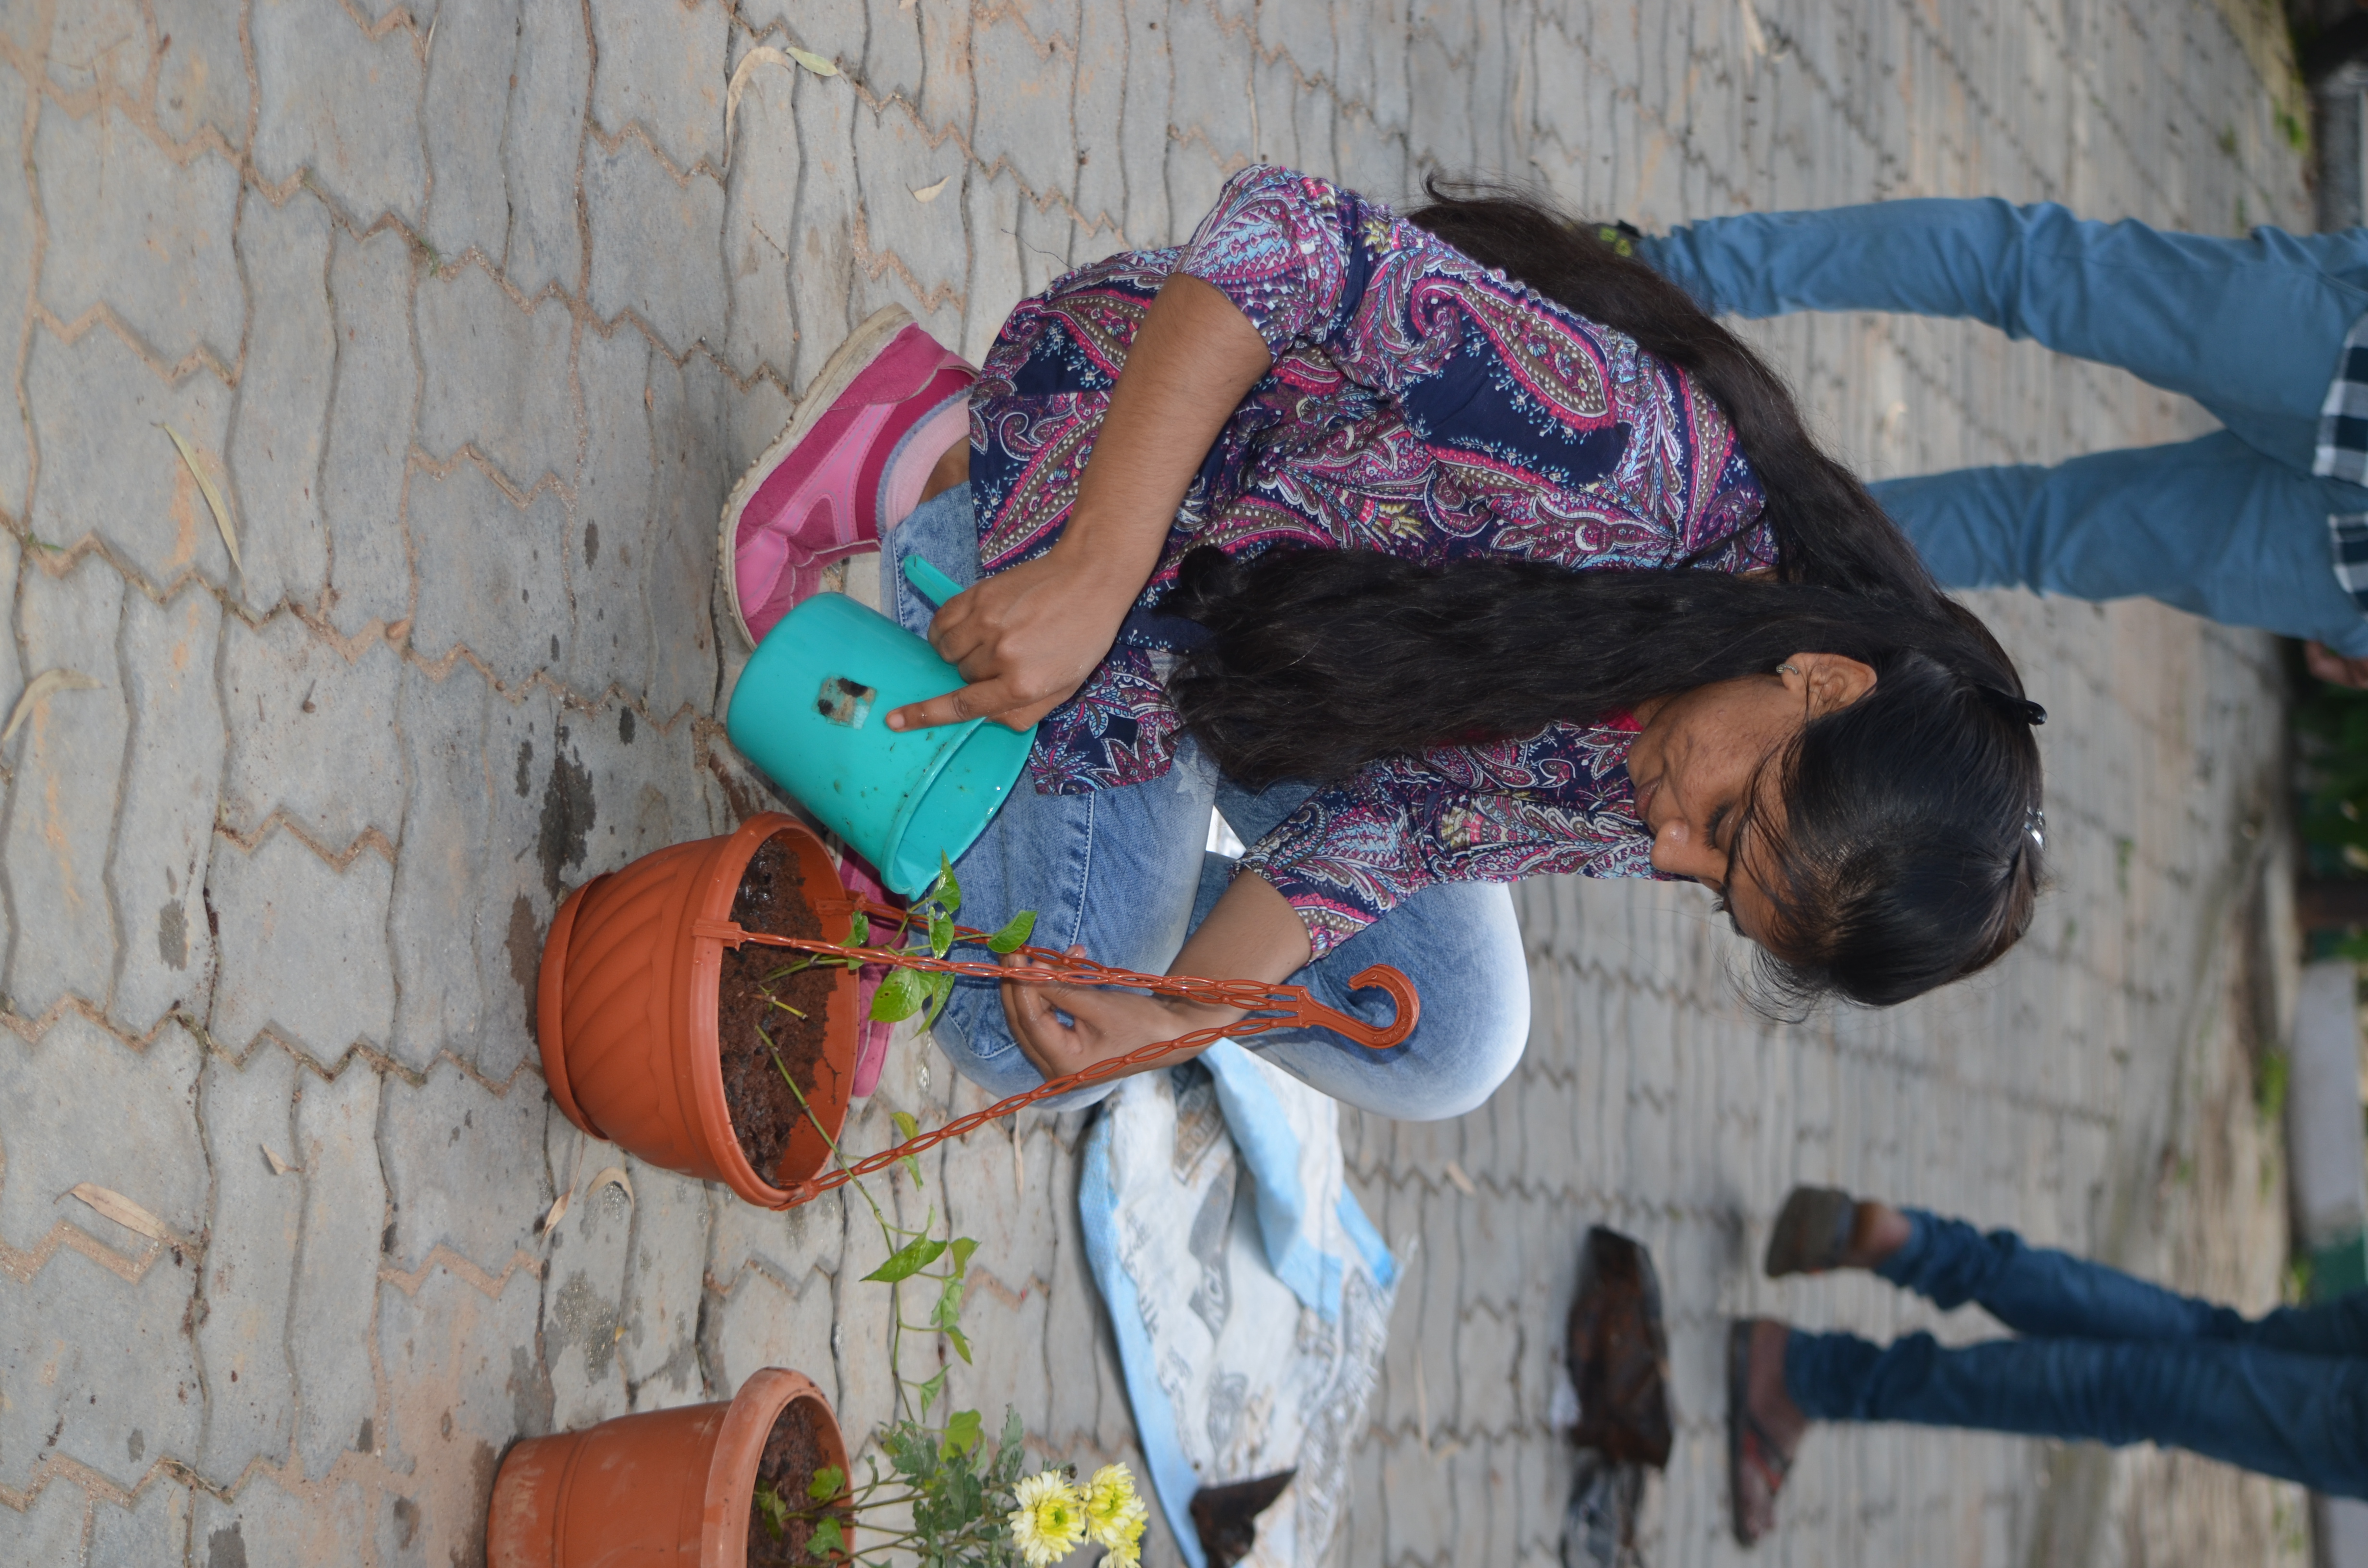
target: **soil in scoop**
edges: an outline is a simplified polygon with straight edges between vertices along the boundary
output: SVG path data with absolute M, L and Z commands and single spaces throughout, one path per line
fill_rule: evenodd
M 814 1472 L 829 1460 L 803 1403 L 794 1400 L 776 1417 L 757 1467 L 757 1483 L 768 1488 L 795 1512 L 808 1517 L 788 1518 L 783 1535 L 774 1536 L 761 1506 L 752 1501 L 746 1551 L 747 1568 L 787 1568 L 817 1561 L 804 1552 L 815 1522 L 808 1489 Z M 844 1532 L 851 1525 L 852 1510 L 842 1506 L 833 1509 Z
M 746 943 L 723 954 L 718 997 L 718 1031 L 723 1087 L 731 1120 L 746 1156 L 760 1178 L 774 1183 L 780 1163 L 805 1113 L 780 1074 L 783 1064 L 810 1098 L 816 1071 L 824 1061 L 827 1010 L 838 970 L 819 965 L 783 974 L 807 956 L 791 950 Z M 778 835 L 761 845 L 747 864 L 729 917 L 747 931 L 818 939 L 824 933 L 804 895 L 802 871 L 786 835 Z

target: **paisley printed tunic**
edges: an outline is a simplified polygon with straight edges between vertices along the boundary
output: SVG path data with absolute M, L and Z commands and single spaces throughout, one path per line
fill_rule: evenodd
M 1291 170 L 1256 165 L 1234 176 L 1187 247 L 1124 253 L 1070 273 L 1012 312 L 985 361 L 972 400 L 972 483 L 986 573 L 1040 555 L 1064 528 L 1111 390 L 1145 310 L 1170 272 L 1182 270 L 1219 289 L 1261 334 L 1275 361 L 1225 426 L 1186 494 L 1140 607 L 1156 607 L 1189 550 L 1208 545 L 1245 557 L 1276 545 L 1372 550 L 1433 563 L 1489 552 L 1594 570 L 1698 566 L 1736 573 L 1774 563 L 1760 488 L 1723 413 L 1690 378 L 1616 331 L 1578 316 L 1356 194 Z M 1301 914 L 1319 957 L 1428 883 L 1573 871 L 1600 876 L 1652 876 L 1625 764 L 1635 724 L 1616 715 L 1596 724 L 1556 723 L 1531 736 L 1383 759 L 1317 794 L 1245 857 Z M 1041 791 L 1066 794 L 1142 782 L 1165 773 L 1183 735 L 1163 684 L 1173 657 L 1133 631 L 1040 730 L 1030 767 Z

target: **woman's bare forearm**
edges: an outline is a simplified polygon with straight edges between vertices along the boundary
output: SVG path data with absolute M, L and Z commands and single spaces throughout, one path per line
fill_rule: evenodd
M 1195 278 L 1173 273 L 1148 310 L 1115 385 L 1066 528 L 1047 554 L 986 579 L 946 604 L 931 629 L 931 642 L 969 683 L 960 690 L 899 710 L 888 718 L 891 728 L 922 727 L 985 715 L 1024 729 L 1076 691 L 1109 651 L 1128 609 L 1153 574 L 1178 508 L 1200 464 L 1244 396 L 1266 371 L 1271 358 L 1254 327 L 1221 291 Z
M 1173 519 L 1195 472 L 1241 400 L 1270 367 L 1269 351 L 1248 321 L 1220 290 L 1180 271 L 1170 276 L 1147 312 L 1119 378 L 1080 484 L 1073 517 L 1057 548 L 1121 564 L 1133 582 L 1126 597 L 1130 602 L 1149 577 Z
M 1215 979 L 1244 979 L 1271 983 L 1282 982 L 1311 961 L 1312 946 L 1301 915 L 1278 890 L 1253 871 L 1238 875 L 1170 965 L 1168 973 Z M 1244 1016 L 1244 1010 L 1176 1004 L 1177 1011 L 1192 1016 L 1195 1027 L 1231 1023 Z

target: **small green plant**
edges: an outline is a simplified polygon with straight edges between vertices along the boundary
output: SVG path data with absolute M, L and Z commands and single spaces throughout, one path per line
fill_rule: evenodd
M 887 1353 L 894 1381 L 894 1415 L 872 1434 L 888 1471 L 867 1454 L 868 1477 L 857 1485 L 834 1466 L 816 1471 L 803 1500 L 786 1497 L 760 1483 L 755 1506 L 768 1534 L 784 1540 L 795 1521 L 810 1525 L 803 1552 L 814 1562 L 885 1568 L 892 1552 L 934 1568 L 1043 1568 L 1088 1541 L 1105 1548 L 1107 1568 L 1134 1568 L 1148 1512 L 1125 1465 L 1104 1465 L 1081 1485 L 1070 1466 L 1022 1477 L 1025 1432 L 1017 1413 L 1008 1409 L 1000 1436 L 990 1444 L 978 1411 L 954 1410 L 931 1426 L 930 1410 L 943 1395 L 950 1365 L 942 1359 L 928 1379 L 907 1379 L 901 1361 L 905 1332 L 939 1336 L 967 1365 L 973 1351 L 959 1322 L 977 1241 L 953 1233 L 951 1211 L 940 1234 L 934 1204 L 918 1228 L 896 1225 L 862 1178 L 848 1181 L 871 1213 L 888 1256 L 864 1279 L 888 1286 Z M 951 868 L 942 858 L 940 873 L 898 920 L 894 942 L 918 932 L 929 955 L 944 959 L 958 941 L 952 923 L 962 895 Z M 893 967 L 874 1000 L 871 1017 L 894 1022 L 927 1009 L 924 1026 L 934 1022 L 951 992 L 952 975 Z M 1036 923 L 1034 911 L 1023 911 L 983 942 L 999 955 L 1023 946 Z M 776 1067 L 843 1171 L 848 1164 L 775 1048 Z M 768 984 L 816 964 L 859 968 L 862 960 L 808 954 L 767 976 Z M 918 1322 L 908 1317 L 905 1289 L 935 1285 L 934 1300 Z M 862 1553 L 850 1552 L 843 1521 L 866 1516 Z M 860 912 L 852 920 L 847 946 L 870 946 L 870 921 Z M 890 1117 L 900 1140 L 917 1136 L 916 1119 L 900 1110 Z M 917 1159 L 908 1156 L 896 1164 L 919 1192 L 926 1187 Z M 909 1509 L 903 1526 L 879 1519 Z
M 2274 113 L 2275 125 L 2280 134 L 2292 149 L 2299 153 L 2307 151 L 2309 143 L 2308 130 L 2301 119 L 2290 111 L 2280 109 Z

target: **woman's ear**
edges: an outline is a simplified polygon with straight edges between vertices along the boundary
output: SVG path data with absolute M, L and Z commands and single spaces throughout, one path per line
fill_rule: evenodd
M 1810 719 L 1817 718 L 1854 704 L 1876 685 L 1876 671 L 1868 664 L 1844 655 L 1824 653 L 1800 653 L 1791 655 L 1778 672 L 1780 680 L 1804 700 Z

